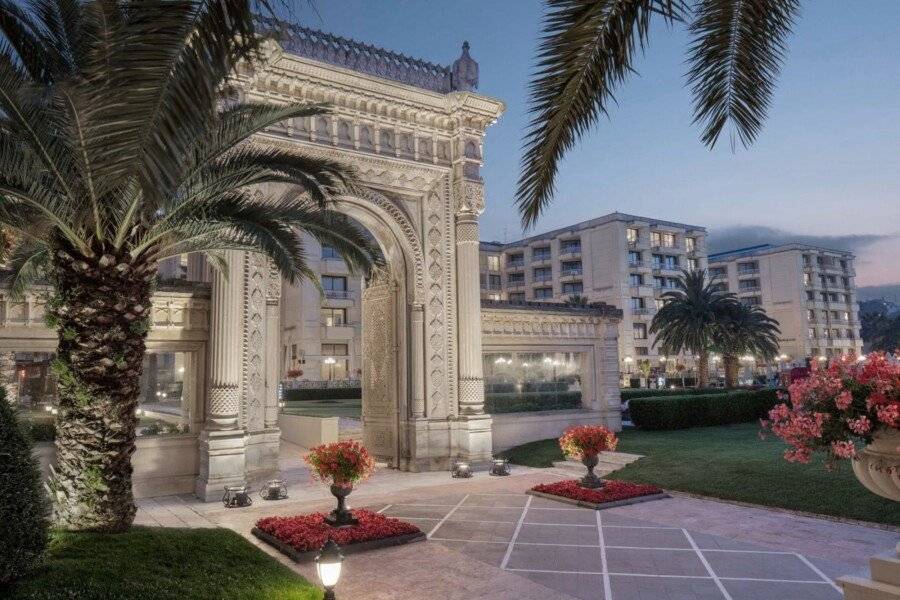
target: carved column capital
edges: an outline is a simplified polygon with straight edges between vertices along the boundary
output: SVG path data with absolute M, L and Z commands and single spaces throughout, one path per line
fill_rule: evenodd
M 483 213 L 485 208 L 484 195 L 484 187 L 482 183 L 461 178 L 456 181 L 454 193 L 454 201 L 455 213 L 458 220 L 462 218 L 473 217 L 476 219 Z

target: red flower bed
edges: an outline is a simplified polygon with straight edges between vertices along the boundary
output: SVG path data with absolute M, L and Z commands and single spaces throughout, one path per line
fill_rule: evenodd
M 575 500 L 597 504 L 619 501 L 649 495 L 662 493 L 663 490 L 655 486 L 615 480 L 605 480 L 603 488 L 595 489 L 585 488 L 581 486 L 578 480 L 567 480 L 549 484 L 539 484 L 531 490 Z
M 255 524 L 257 528 L 300 552 L 319 550 L 329 538 L 341 546 L 402 535 L 420 533 L 420 529 L 412 524 L 371 511 L 370 510 L 352 510 L 354 516 L 359 520 L 359 525 L 345 528 L 333 528 L 324 522 L 325 513 L 316 513 L 286 517 L 269 517 L 261 519 Z

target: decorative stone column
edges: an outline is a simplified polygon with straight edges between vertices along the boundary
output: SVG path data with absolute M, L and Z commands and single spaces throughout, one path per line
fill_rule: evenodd
M 245 470 L 245 435 L 239 424 L 242 370 L 243 304 L 243 252 L 231 250 L 224 253 L 226 268 L 224 275 L 215 272 L 212 283 L 207 391 L 206 402 L 206 423 L 200 437 L 200 471 L 196 490 L 197 496 L 207 501 L 216 500 L 222 496 L 224 486 L 244 484 Z
M 425 415 L 425 384 L 424 361 L 425 348 L 424 335 L 424 305 L 416 304 L 411 307 L 410 323 L 411 333 L 410 361 L 412 389 L 412 418 L 423 419 Z

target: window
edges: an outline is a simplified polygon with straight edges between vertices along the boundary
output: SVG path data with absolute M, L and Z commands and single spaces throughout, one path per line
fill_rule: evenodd
M 658 298 L 654 299 L 654 305 L 656 309 L 657 310 L 661 309 L 664 305 L 665 307 L 666 300 L 667 299 Z
M 631 273 L 629 276 L 630 285 L 635 286 L 639 286 L 644 284 L 643 274 Z
M 534 394 L 536 403 L 546 403 L 546 409 L 559 409 L 562 400 L 565 406 L 580 406 L 582 383 L 590 377 L 589 372 L 584 367 L 588 364 L 586 352 L 508 352 L 484 352 L 482 364 L 486 394 L 539 392 Z
M 699 269 L 699 260 L 695 258 L 688 258 L 687 261 L 687 266 L 688 270 L 693 271 L 695 271 Z
M 649 349 L 646 347 L 635 347 L 635 354 L 638 356 L 648 356 L 649 354 Z
M 829 312 L 832 319 L 837 320 L 839 317 L 839 312 L 835 310 Z
M 582 274 L 582 265 L 581 261 L 566 261 L 561 264 L 561 273 L 564 275 L 578 275 Z
M 644 323 L 633 323 L 633 334 L 635 340 L 643 340 L 647 339 L 647 325 Z
M 348 379 L 348 344 L 321 344 L 321 376 L 323 380 L 333 380 Z
M 581 242 L 579 238 L 574 240 L 566 240 L 561 242 L 561 254 L 581 253 Z
M 656 288 L 661 288 L 665 287 L 665 279 L 664 277 L 654 276 L 653 279 L 653 287 Z
M 339 253 L 334 247 L 327 245 L 322 245 L 322 249 L 321 258 L 326 259 L 342 259 L 342 257 Z
M 811 274 L 807 272 L 803 272 L 803 278 L 804 284 L 808 286 L 812 284 Z
M 549 267 L 542 267 L 533 269 L 533 277 L 534 281 L 543 282 L 552 280 L 552 269 Z
M 664 259 L 663 255 L 659 254 L 652 254 L 652 264 L 654 269 L 662 268 L 663 263 Z
M 541 288 L 536 288 L 534 291 L 534 295 L 535 299 L 551 299 L 553 296 L 553 289 L 550 287 L 543 287 Z
M 638 229 L 634 228 L 626 228 L 626 239 L 629 244 L 636 244 L 639 239 L 639 233 Z
M 824 275 L 820 275 L 819 278 L 821 287 L 826 287 L 827 283 L 827 280 L 825 276 Z
M 807 319 L 810 321 L 815 321 L 815 311 L 812 309 L 807 309 Z
M 744 280 L 739 280 L 739 291 L 750 290 L 755 290 L 760 288 L 760 283 L 759 279 L 748 279 Z
M 501 276 L 498 274 L 489 274 L 487 284 L 488 282 L 488 288 L 492 290 L 500 289 L 502 285 L 501 282 Z
M 549 260 L 551 257 L 551 250 L 549 246 L 544 246 L 546 247 L 534 248 L 532 251 L 532 260 L 535 261 Z
M 662 232 L 651 232 L 651 246 L 662 246 Z
M 332 327 L 343 326 L 347 324 L 347 313 L 346 308 L 321 308 L 322 324 L 328 327 Z
M 298 356 L 298 349 L 297 344 L 292 344 L 291 347 L 291 359 L 293 360 L 297 360 Z
M 525 292 L 514 292 L 508 294 L 508 300 L 512 302 L 525 302 Z
M 334 276 L 322 275 L 322 286 L 325 292 L 326 298 L 339 299 L 345 299 L 349 297 L 349 294 L 347 290 L 347 278 L 342 276 Z
M 678 286 L 678 282 L 679 280 L 675 278 L 666 278 L 666 287 L 670 289 L 676 289 Z
M 811 340 L 812 339 L 816 338 L 816 329 L 814 328 L 808 328 L 808 336 Z
M 640 264 L 641 260 L 641 251 L 628 251 L 628 264 L 635 265 Z
M 849 339 L 854 339 L 854 334 L 852 330 L 851 329 L 847 329 L 846 332 L 846 338 Z
M 814 292 L 810 291 L 807 291 L 806 293 L 808 302 L 809 301 L 815 301 L 815 296 Z
M 645 308 L 645 299 L 641 297 L 631 297 L 630 300 L 631 310 L 640 310 Z
M 664 261 L 664 268 L 671 270 L 677 270 L 679 265 L 677 256 L 665 256 Z
M 685 243 L 687 252 L 693 252 L 696 248 L 696 238 L 692 237 L 685 237 Z
M 580 294 L 583 290 L 583 286 L 582 282 L 568 282 L 562 284 L 562 293 L 566 295 L 571 294 Z
M 524 283 L 524 273 L 509 273 L 507 276 L 507 283 L 510 285 L 520 285 Z
M 811 266 L 811 259 L 810 255 L 808 255 L 804 254 L 802 258 L 804 266 Z
M 500 257 L 496 255 L 488 255 L 487 258 L 487 264 L 488 270 L 495 271 L 500 271 Z
M 727 275 L 727 267 L 710 267 L 709 272 L 710 278 L 714 279 L 719 278 L 725 278 Z
M 841 277 L 841 280 L 843 287 L 850 287 L 850 282 L 848 277 Z
M 516 267 L 524 265 L 524 254 L 520 253 L 508 255 L 507 260 L 507 267 Z
M 832 337 L 836 339 L 839 339 L 841 336 L 841 331 L 838 329 L 832 329 Z
M 841 320 L 845 321 L 849 321 L 849 312 L 845 311 L 842 311 L 841 314 Z
M 829 300 L 832 302 L 838 302 L 838 294 L 836 293 L 830 293 L 829 296 Z
M 761 298 L 758 296 L 748 296 L 750 297 L 741 298 L 740 300 L 744 305 L 749 306 L 757 306 L 761 305 Z
M 712 289 L 723 292 L 728 292 L 729 290 L 728 284 L 725 282 L 720 282 L 712 285 Z
M 835 285 L 836 283 L 836 277 L 832 275 L 828 275 L 830 276 L 827 276 L 827 283 L 830 285 Z
M 759 265 L 757 261 L 753 261 L 749 262 L 739 263 L 738 262 L 737 269 L 738 274 L 753 274 L 759 272 Z
M 840 267 L 844 270 L 846 270 L 848 268 L 848 264 L 847 260 L 843 260 L 843 259 L 839 261 Z
M 827 302 L 828 298 L 828 294 L 824 292 L 820 292 L 821 301 L 826 302 Z

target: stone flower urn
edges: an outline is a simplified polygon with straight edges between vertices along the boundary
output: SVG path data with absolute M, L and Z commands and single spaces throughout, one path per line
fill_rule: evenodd
M 853 471 L 857 478 L 867 489 L 876 494 L 889 499 L 900 502 L 900 430 L 883 428 L 874 434 L 873 442 L 860 451 L 852 462 Z
M 601 478 L 594 473 L 594 468 L 598 465 L 599 459 L 597 454 L 585 454 L 580 461 L 586 466 L 588 472 L 581 480 L 581 486 L 586 488 L 597 489 L 603 487 L 604 484 Z
M 333 483 L 330 487 L 330 492 L 337 498 L 338 506 L 324 519 L 327 524 L 333 527 L 349 527 L 358 525 L 359 521 L 354 517 L 351 511 L 346 508 L 345 498 L 352 492 L 352 482 Z

